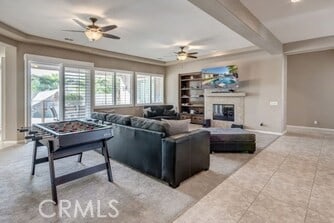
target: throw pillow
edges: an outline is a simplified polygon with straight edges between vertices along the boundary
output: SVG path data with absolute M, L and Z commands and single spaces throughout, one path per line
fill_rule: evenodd
M 154 111 L 148 111 L 147 114 L 147 118 L 153 117 L 157 116 L 157 113 Z
M 145 108 L 144 107 L 143 112 L 144 117 L 148 117 L 148 112 L 152 112 L 151 107 L 147 107 L 149 108 Z
M 190 119 L 180 120 L 170 120 L 162 119 L 162 122 L 167 123 L 169 126 L 168 130 L 167 128 L 168 135 L 174 135 L 182 133 L 189 132 L 189 125 L 191 121 Z
M 166 116 L 175 116 L 176 115 L 176 111 L 173 109 L 169 110 L 164 110 L 163 115 Z

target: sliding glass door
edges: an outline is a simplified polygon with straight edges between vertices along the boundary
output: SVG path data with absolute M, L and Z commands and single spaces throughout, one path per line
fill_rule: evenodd
M 49 122 L 59 120 L 60 104 L 60 65 L 56 64 L 52 64 L 29 62 L 30 76 L 30 120 L 31 124 Z
M 42 123 L 63 120 L 83 119 L 89 117 L 91 112 L 91 69 L 73 65 L 69 65 L 61 63 L 53 63 L 28 61 L 27 65 L 28 71 L 27 82 L 28 86 L 27 115 L 27 124 Z

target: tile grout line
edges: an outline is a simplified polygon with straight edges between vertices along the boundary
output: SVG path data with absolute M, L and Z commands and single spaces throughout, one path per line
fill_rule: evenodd
M 278 166 L 276 170 L 274 171 L 270 177 L 267 182 L 257 194 L 255 198 L 250 204 L 243 214 L 242 215 L 237 222 L 238 223 L 239 223 L 244 216 L 246 214 L 249 209 L 257 199 L 264 189 L 269 183 L 272 178 L 279 169 L 281 166 L 286 160 L 289 156 L 291 152 L 288 153 L 288 154 Z
M 306 220 L 308 213 L 311 199 L 312 195 L 315 182 L 315 180 L 317 176 L 318 170 L 320 159 L 322 153 L 324 142 L 324 138 L 323 136 L 320 150 L 320 154 L 319 152 L 316 168 L 315 173 L 313 180 L 311 189 L 307 205 L 306 210 L 306 212 L 304 218 L 304 223 L 306 222 Z

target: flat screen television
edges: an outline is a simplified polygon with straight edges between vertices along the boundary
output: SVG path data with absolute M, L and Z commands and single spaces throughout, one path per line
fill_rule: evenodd
M 202 84 L 203 88 L 219 88 L 226 91 L 232 91 L 236 90 L 239 86 L 238 75 L 238 67 L 235 65 L 230 65 L 228 66 L 209 68 L 202 69 L 203 80 Z

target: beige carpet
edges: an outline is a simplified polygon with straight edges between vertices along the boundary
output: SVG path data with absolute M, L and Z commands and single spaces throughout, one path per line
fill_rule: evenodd
M 69 199 L 73 205 L 77 199 L 84 208 L 91 199 L 93 204 L 95 213 L 94 219 L 88 216 L 84 219 L 57 216 L 50 219 L 46 219 L 40 216 L 38 209 L 39 203 L 46 199 L 51 199 L 48 163 L 37 165 L 35 177 L 30 176 L 32 146 L 31 144 L 13 146 L 0 150 L 0 222 L 119 222 L 171 222 L 192 206 L 201 198 L 211 191 L 229 176 L 276 139 L 277 136 L 265 134 L 257 134 L 257 150 L 256 154 L 216 153 L 211 155 L 211 165 L 209 170 L 201 173 L 185 181 L 176 189 L 171 188 L 163 182 L 151 177 L 142 174 L 119 163 L 112 161 L 112 170 L 114 178 L 114 183 L 108 183 L 105 171 L 62 185 L 58 187 L 58 199 Z M 82 164 L 76 162 L 76 157 L 68 158 L 56 161 L 56 176 L 87 166 L 103 162 L 103 157 L 94 151 L 84 154 Z M 120 203 L 114 205 L 120 213 L 116 219 L 105 218 L 96 218 L 97 203 L 100 199 L 102 215 L 112 211 L 108 206 L 108 201 L 114 199 Z M 43 211 L 50 214 L 58 210 L 52 204 L 43 206 Z M 75 209 L 71 207 L 68 212 L 73 216 Z M 41 153 L 47 154 L 43 148 Z

